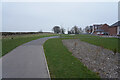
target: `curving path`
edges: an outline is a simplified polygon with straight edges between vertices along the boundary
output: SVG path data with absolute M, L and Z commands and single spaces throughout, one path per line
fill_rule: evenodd
M 59 36 L 56 36 L 52 37 L 48 37 L 42 38 L 35 40 L 32 41 L 24 44 L 16 48 L 12 51 L 5 55 L 2 59 L 2 77 L 5 78 L 50 78 L 49 72 L 48 69 L 46 60 L 43 48 L 43 43 L 47 40 L 51 38 L 56 38 Z

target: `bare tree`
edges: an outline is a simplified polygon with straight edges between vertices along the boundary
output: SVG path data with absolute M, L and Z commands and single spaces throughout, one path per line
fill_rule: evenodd
M 72 27 L 71 32 L 73 34 L 79 34 L 79 28 L 77 26 L 73 26 L 75 27 Z
M 63 28 L 61 28 L 61 34 L 65 34 L 65 29 Z
M 81 27 L 79 29 L 79 33 L 83 33 L 83 31 Z
M 68 34 L 72 34 L 71 31 L 68 31 Z
M 89 33 L 89 26 L 86 26 L 85 28 L 85 32 L 88 33 Z

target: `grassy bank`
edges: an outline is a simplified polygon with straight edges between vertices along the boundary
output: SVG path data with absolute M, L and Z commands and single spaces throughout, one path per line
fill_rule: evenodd
M 4 37 L 2 40 L 2 56 L 4 56 L 4 55 L 12 50 L 17 47 L 27 42 L 40 38 L 45 37 L 53 36 L 55 35 L 50 35 L 46 34 L 48 35 L 44 34 L 40 35 L 42 34 L 26 34 L 28 35 L 24 35 L 10 36 Z
M 92 44 L 103 47 L 104 48 L 110 49 L 111 50 L 115 52 L 119 52 L 120 54 L 120 44 L 119 46 L 120 42 L 120 39 L 114 38 L 108 38 L 96 36 L 90 35 L 63 35 L 61 36 L 68 37 L 72 37 L 70 38 L 74 37 L 72 38 L 77 38 L 81 40 L 82 41 L 88 42 L 88 43 Z
M 66 47 L 62 44 L 62 39 L 50 39 L 46 41 L 44 45 L 44 49 L 48 64 L 48 65 L 50 72 L 51 78 L 99 78 L 96 74 L 85 67 L 78 59 L 73 56 L 72 57 L 72 53 L 68 51 Z

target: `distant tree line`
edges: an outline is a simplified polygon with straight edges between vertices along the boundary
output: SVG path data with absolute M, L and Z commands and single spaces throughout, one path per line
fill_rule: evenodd
M 83 32 L 82 28 L 77 28 L 79 27 L 75 26 L 71 28 L 72 29 L 68 31 L 68 34 L 79 34 Z
M 70 29 L 72 30 L 68 30 L 68 34 L 79 34 L 83 32 L 82 28 L 77 28 L 79 27 L 75 26 Z M 53 33 L 61 34 L 65 34 L 65 29 L 64 28 L 60 28 L 60 26 L 54 26 L 52 30 L 55 32 Z

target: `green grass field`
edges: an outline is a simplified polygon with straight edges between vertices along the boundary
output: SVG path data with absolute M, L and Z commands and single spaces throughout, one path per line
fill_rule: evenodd
M 64 37 L 77 38 L 81 40 L 82 41 L 87 42 L 91 44 L 92 44 L 103 47 L 104 48 L 109 49 L 115 52 L 119 52 L 120 54 L 120 44 L 119 46 L 120 42 L 120 39 L 116 38 L 106 38 L 97 36 L 89 35 L 61 35 Z
M 9 36 L 2 39 L 2 56 L 4 56 L 4 55 L 12 50 L 17 47 L 27 42 L 40 38 L 45 37 L 54 36 L 54 34 L 49 35 L 47 34 L 48 35 L 44 34 L 26 34 L 28 35 L 23 35 Z M 13 38 L 13 39 L 12 40 L 12 38 Z
M 68 50 L 62 43 L 62 39 L 56 38 L 58 39 L 50 39 L 45 42 L 44 47 L 45 54 L 47 59 L 48 65 L 50 72 L 51 78 L 94 78 L 93 80 L 96 78 L 98 78 L 99 80 L 99 76 L 95 73 L 91 71 L 81 63 L 78 59 L 73 56 L 72 57 L 72 53 L 68 51 Z
M 120 39 L 114 38 L 103 38 L 98 36 L 86 35 L 62 35 L 60 36 L 65 37 L 67 38 L 55 39 L 49 39 L 49 40 L 45 42 L 44 47 L 45 54 L 47 59 L 48 65 L 50 72 L 51 78 L 93 78 L 95 79 L 100 77 L 95 73 L 91 71 L 81 63 L 78 59 L 73 56 L 72 57 L 72 53 L 68 51 L 66 47 L 62 44 L 62 39 L 71 39 L 75 38 L 76 40 L 76 38 L 81 40 L 82 41 L 88 42 L 88 43 L 103 47 L 114 51 L 115 52 L 120 52 L 120 48 L 118 44 L 120 43 Z M 53 36 L 57 36 L 55 35 L 47 35 L 49 34 L 45 35 L 36 34 L 34 35 L 26 35 L 14 36 L 10 36 L 2 39 L 2 56 L 4 56 L 4 55 L 12 50 L 18 46 L 25 43 L 39 38 Z

